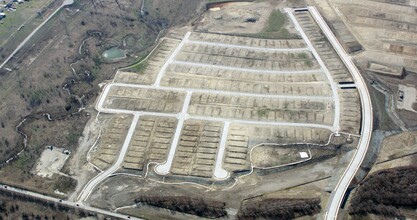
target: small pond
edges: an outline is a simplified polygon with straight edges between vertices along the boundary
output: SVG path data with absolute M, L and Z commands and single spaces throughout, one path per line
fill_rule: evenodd
M 102 53 L 103 58 L 107 61 L 117 61 L 126 58 L 126 55 L 124 51 L 116 47 L 114 47 L 107 50 Z

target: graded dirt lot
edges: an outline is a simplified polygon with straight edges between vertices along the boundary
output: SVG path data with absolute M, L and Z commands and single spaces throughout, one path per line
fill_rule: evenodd
M 398 86 L 398 90 L 397 107 L 398 109 L 402 109 L 407 110 L 412 112 L 416 112 L 416 109 L 415 109 L 417 94 L 416 89 L 415 87 L 410 85 L 408 86 L 400 84 Z
M 288 164 L 297 163 L 309 158 L 308 149 L 308 145 L 302 146 L 297 146 L 291 145 L 287 146 L 271 145 L 260 145 L 252 149 L 251 156 L 251 160 L 254 167 L 263 168 L 267 168 L 279 166 L 284 166 Z M 305 156 L 305 158 L 302 158 L 301 155 Z
M 360 127 L 360 107 L 358 94 L 354 84 L 348 88 L 342 83 L 354 83 L 349 73 L 308 12 L 295 12 L 296 19 L 307 37 L 290 39 L 269 39 L 202 32 L 198 25 L 193 29 L 189 27 L 172 30 L 159 43 L 151 53 L 137 64 L 118 71 L 114 80 L 105 85 L 95 107 L 99 114 L 114 115 L 134 115 L 131 127 L 126 132 L 124 143 L 118 142 L 121 148 L 119 156 L 107 171 L 97 175 L 79 194 L 84 202 L 141 216 L 156 214 L 162 218 L 167 217 L 165 210 L 158 212 L 147 206 L 136 206 L 131 202 L 143 194 L 155 199 L 163 196 L 202 197 L 227 202 L 231 219 L 236 215 L 242 199 L 274 192 L 284 195 L 289 188 L 311 183 L 316 187 L 313 194 L 303 199 L 318 198 L 318 203 L 327 201 L 328 194 L 321 190 L 333 188 L 345 165 L 349 163 L 352 149 L 357 146 Z M 105 175 L 113 175 L 109 180 Z M 337 160 L 336 175 L 334 169 Z
M 85 115 L 89 120 L 82 135 L 72 134 L 68 138 L 74 146 L 78 141 L 81 145 L 62 169 L 72 180 L 77 179 L 79 185 L 70 185 L 75 192 L 66 192 L 75 202 L 123 212 L 136 213 L 136 199 L 146 193 L 150 198 L 173 196 L 223 202 L 229 218 L 235 217 L 243 200 L 274 192 L 278 193 L 310 183 L 317 188 L 311 197 L 297 199 L 313 199 L 318 204 L 329 196 L 325 190 L 333 189 L 339 174 L 349 162 L 359 135 L 361 118 L 359 97 L 355 85 L 345 88 L 343 82 L 352 83 L 352 77 L 315 22 L 307 12 L 293 12 L 296 20 L 290 20 L 283 9 L 286 3 L 272 1 L 252 2 L 240 5 L 226 4 L 207 13 L 220 12 L 226 21 L 238 16 L 227 33 L 206 33 L 213 28 L 213 14 L 200 16 L 186 25 L 180 21 L 188 21 L 192 14 L 177 17 L 169 8 L 176 5 L 175 13 L 186 13 L 189 7 L 200 8 L 198 1 L 163 2 L 158 0 L 131 3 L 130 1 L 105 1 L 79 2 L 58 15 L 71 27 L 63 26 L 61 35 L 31 46 L 27 51 L 44 50 L 17 64 L 14 59 L 8 66 L 21 71 L 34 67 L 36 71 L 42 71 L 49 87 L 33 85 L 28 81 L 37 82 L 33 76 L 23 82 L 24 86 L 37 88 L 33 94 L 13 94 L 29 102 L 29 108 L 48 111 L 53 102 L 57 112 L 75 115 Z M 125 59 L 115 63 L 107 63 L 100 55 L 109 48 L 118 48 L 127 54 Z M 169 218 L 172 213 L 147 207 L 144 211 L 145 215 Z M 50 53 L 48 69 L 57 74 L 48 73 L 42 58 Z M 66 92 L 57 96 L 66 96 L 65 101 L 53 95 L 62 89 Z M 245 32 L 237 33 L 239 23 L 244 23 Z M 87 15 L 99 20 L 91 26 Z M 76 26 L 80 26 L 80 33 L 69 33 Z M 60 52 L 73 56 L 59 58 Z M 154 42 L 154 49 L 144 50 Z M 91 101 L 101 92 L 94 105 Z M 54 20 L 54 27 L 59 26 L 59 22 Z M 257 11 L 266 11 L 257 17 Z M 248 15 L 255 16 L 256 23 Z M 16 114 L 24 114 L 21 108 Z M 88 109 L 92 114 L 83 111 Z
M 232 2 L 230 3 L 224 3 L 216 5 L 210 6 L 212 7 L 204 16 L 202 20 L 198 30 L 203 30 L 207 32 L 240 33 L 256 33 L 260 32 L 267 22 L 272 9 L 269 3 L 257 3 L 255 8 L 254 3 L 250 2 Z
M 119 154 L 120 148 L 123 143 L 132 118 L 130 115 L 116 115 L 109 118 L 108 116 L 100 116 L 100 120 L 102 121 L 100 138 L 96 145 L 89 153 L 91 158 L 91 162 L 96 166 L 102 170 L 108 168 L 115 160 Z
M 399 90 L 397 85 L 415 85 L 417 68 L 416 49 L 416 34 L 415 1 L 403 0 L 367 0 L 363 1 L 359 0 L 351 0 L 347 1 L 339 0 L 331 1 L 307 1 L 312 4 L 316 4 L 341 41 L 344 47 L 348 49 L 360 69 L 364 70 L 364 74 L 370 82 L 376 81 L 384 87 L 380 92 L 385 93 L 382 95 L 377 95 L 376 102 L 380 102 L 381 96 L 386 96 L 387 102 L 383 108 L 377 108 L 380 124 L 380 129 L 385 130 L 396 128 L 404 130 L 411 128 L 417 125 L 416 117 L 414 112 L 402 109 L 406 108 L 410 110 L 414 110 L 408 104 L 404 106 L 403 105 L 395 106 L 399 99 L 398 94 Z
M 188 32 L 175 47 L 165 45 L 169 38 L 164 39 L 147 60 L 145 68 L 140 73 L 128 72 L 133 69 L 123 70 L 117 74 L 116 82 L 107 84 L 97 106 L 98 111 L 115 114 L 122 113 L 139 114 L 139 118 L 154 116 L 177 117 L 179 121 L 175 130 L 166 129 L 166 137 L 174 136 L 173 140 L 165 140 L 164 144 L 171 144 L 169 151 L 167 146 L 159 150 L 163 152 L 160 156 L 168 155 L 168 159 L 151 157 L 146 161 L 147 141 L 136 136 L 142 137 L 143 133 L 150 138 L 157 130 L 149 130 L 143 126 L 148 121 L 140 121 L 133 136 L 134 143 L 130 148 L 124 167 L 143 170 L 145 166 L 144 161 L 160 164 L 156 166 L 156 173 L 169 172 L 173 175 L 215 178 L 226 178 L 229 174 L 222 168 L 222 164 L 235 170 L 249 169 L 249 150 L 252 146 L 254 137 L 261 141 L 270 142 L 269 138 L 273 137 L 271 132 L 261 131 L 261 126 L 270 126 L 270 129 L 277 125 L 296 126 L 292 129 L 284 128 L 276 131 L 278 137 L 287 137 L 293 141 L 307 142 L 312 140 L 326 143 L 335 122 L 334 102 L 332 89 L 329 85 L 328 78 L 314 57 L 301 40 L 268 40 L 245 37 L 235 37 L 195 32 Z M 154 83 L 149 85 L 146 79 L 142 85 L 136 78 L 124 77 L 129 75 L 147 76 L 148 79 L 155 79 Z M 331 130 L 320 136 L 320 130 L 313 134 L 315 127 Z M 245 125 L 237 135 L 234 131 L 237 124 Z M 353 101 L 347 96 L 341 103 Z M 139 160 L 136 166 L 134 157 Z M 252 127 L 255 131 L 245 130 Z
M 54 147 L 52 149 L 50 148 L 45 149 L 41 155 L 40 159 L 37 164 L 36 167 L 36 174 L 42 177 L 51 177 L 55 174 L 59 174 L 61 169 L 69 157 L 70 152 L 68 150 L 68 154 L 64 153 L 65 149 Z
M 150 161 L 160 163 L 164 161 L 168 153 L 169 148 L 171 145 L 177 122 L 176 118 L 163 117 L 145 116 L 140 118 L 136 127 L 135 132 L 130 144 L 123 166 L 123 168 L 130 169 L 144 170 Z
M 383 141 L 381 150 L 376 161 L 377 164 L 388 162 L 391 160 L 403 158 L 407 158 L 417 153 L 417 145 L 416 134 L 417 132 L 413 131 L 408 131 L 410 132 L 405 132 L 389 136 Z
M 110 90 L 108 94 L 107 99 L 103 105 L 104 108 L 109 109 L 121 109 L 135 111 L 161 112 L 170 113 L 176 113 L 180 111 L 182 106 L 182 102 L 181 100 L 185 98 L 185 93 L 178 92 L 174 91 L 158 90 L 145 88 L 133 88 L 118 86 L 113 86 Z
M 393 1 L 383 0 L 352 0 L 348 1 L 338 0 L 334 0 L 329 5 L 328 1 L 315 1 L 329 20 L 333 22 L 342 20 L 353 34 L 366 50 L 357 57 L 359 62 L 365 67 L 368 61 L 372 61 L 394 67 L 402 66 L 411 71 L 415 72 L 417 67 L 416 53 L 415 36 L 416 30 L 415 5 L 415 1 L 391 0 Z M 346 34 L 340 33 L 342 36 Z

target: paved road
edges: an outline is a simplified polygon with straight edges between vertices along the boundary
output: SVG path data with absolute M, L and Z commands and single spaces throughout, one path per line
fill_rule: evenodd
M 4 67 L 11 58 L 27 43 L 36 33 L 36 32 L 44 26 L 60 9 L 66 6 L 73 4 L 73 0 L 65 0 L 62 5 L 58 8 L 47 18 L 35 29 L 24 39 L 12 53 L 6 59 L 0 66 L 0 69 Z
M 222 65 L 218 65 L 199 63 L 186 61 L 182 61 L 174 60 L 170 63 L 174 64 L 178 64 L 191 66 L 202 67 L 213 68 L 225 70 L 229 70 L 245 72 L 259 73 L 270 74 L 284 74 L 289 75 L 300 74 L 304 74 L 319 73 L 323 71 L 321 69 L 305 70 L 265 70 L 255 69 L 245 68 L 226 66 Z
M 148 112 L 127 110 L 115 109 L 104 108 L 103 105 L 110 90 L 111 86 L 121 86 L 139 88 L 151 88 L 155 89 L 155 86 L 143 85 L 126 84 L 118 83 L 107 84 L 103 91 L 99 101 L 97 103 L 96 108 L 99 112 L 117 114 L 137 114 L 154 116 L 169 117 L 175 117 L 179 119 L 181 118 L 182 113 L 174 114 L 176 113 L 170 113 Z M 249 120 L 244 120 L 229 118 L 220 118 L 204 116 L 191 116 L 187 114 L 187 119 L 193 119 L 211 121 L 217 121 L 221 122 L 228 121 L 232 123 L 245 124 L 258 125 L 281 126 L 294 126 L 301 127 L 322 128 L 327 129 L 333 131 L 337 131 L 336 127 L 322 124 L 304 123 L 280 122 L 269 121 Z M 168 90 L 188 92 L 202 92 L 218 94 L 232 95 L 236 95 L 252 97 L 268 97 L 268 95 L 253 94 L 245 93 L 240 93 L 217 91 L 211 90 L 189 89 L 178 88 L 164 87 L 157 88 L 163 90 Z M 327 100 L 332 99 L 332 97 L 298 96 L 281 96 L 270 95 L 274 98 L 300 99 L 315 100 Z
M 193 40 L 189 40 L 188 43 L 192 44 L 196 44 L 212 46 L 224 47 L 241 49 L 256 50 L 270 52 L 299 52 L 306 51 L 309 49 L 307 48 L 268 48 L 264 47 L 246 46 L 233 44 L 219 43 L 210 42 Z
M 332 193 L 327 206 L 326 209 L 325 219 L 329 220 L 333 220 L 337 218 L 338 212 L 347 190 L 351 182 L 361 165 L 367 151 L 370 142 L 373 126 L 373 113 L 370 96 L 365 82 L 359 71 L 341 45 L 315 7 L 307 7 L 313 17 L 336 51 L 352 75 L 360 95 L 362 110 L 362 132 L 357 149 L 352 159 Z
M 124 160 L 126 154 L 132 137 L 139 119 L 140 115 L 141 114 L 134 114 L 134 117 L 132 121 L 126 137 L 116 162 L 109 168 L 92 179 L 87 183 L 79 195 L 77 199 L 80 202 L 84 202 L 88 197 L 96 186 L 99 183 L 105 179 L 118 169 L 119 169 Z
M 230 123 L 239 124 L 253 125 L 276 126 L 282 126 L 297 127 L 318 128 L 326 129 L 331 131 L 336 132 L 335 128 L 332 126 L 324 125 L 322 124 L 304 123 L 280 122 L 270 121 L 247 120 L 243 120 L 228 118 L 218 118 L 214 117 L 198 116 L 190 116 L 190 119 L 201 120 L 212 121 L 216 121 L 220 122 L 229 121 Z
M 187 93 L 182 109 L 177 126 L 173 139 L 167 159 L 165 163 L 159 164 L 155 167 L 155 171 L 159 174 L 165 175 L 168 174 L 171 168 L 179 141 L 182 128 L 185 120 L 187 119 L 188 115 L 187 113 L 189 105 L 191 100 L 192 92 L 187 92 Z
M 180 43 L 173 52 L 168 59 L 164 64 L 158 73 L 156 80 L 154 84 L 154 85 L 158 87 L 167 67 L 172 63 L 175 57 L 179 52 L 184 45 L 188 40 L 189 36 L 190 36 L 191 32 L 187 32 L 184 37 Z
M 222 166 L 223 162 L 224 154 L 225 151 L 227 138 L 230 125 L 230 123 L 231 122 L 228 121 L 224 122 L 224 126 L 222 130 L 222 134 L 219 149 L 217 155 L 214 172 L 214 178 L 219 179 L 227 179 L 229 176 L 229 172 L 225 170 Z
M 288 95 L 280 95 L 258 94 L 224 91 L 214 90 L 183 88 L 159 86 L 168 64 L 175 63 L 186 65 L 207 66 L 205 67 L 228 69 L 240 71 L 247 71 L 274 74 L 300 74 L 319 73 L 323 70 L 287 71 L 278 71 L 256 70 L 232 67 L 176 61 L 174 59 L 176 55 L 181 49 L 185 43 L 190 42 L 188 39 L 191 33 L 187 32 L 181 42 L 176 48 L 162 67 L 158 73 L 156 81 L 153 85 L 141 85 L 118 83 L 113 83 L 106 85 L 96 104 L 96 109 L 100 112 L 118 114 L 134 114 L 135 118 L 132 123 L 125 141 L 116 163 L 112 165 L 109 169 L 95 177 L 87 183 L 83 190 L 78 197 L 78 201 L 85 201 L 97 184 L 101 182 L 119 168 L 123 161 L 135 126 L 139 116 L 146 115 L 169 117 L 177 117 L 178 123 L 167 159 L 165 163 L 159 164 L 155 167 L 155 171 L 160 174 L 168 174 L 172 164 L 179 139 L 184 121 L 188 119 L 193 119 L 209 121 L 217 121 L 225 123 L 222 138 L 222 144 L 218 153 L 218 158 L 223 158 L 226 137 L 228 126 L 232 123 L 258 125 L 279 126 L 292 126 L 318 128 L 322 128 L 337 132 L 337 127 L 319 124 L 258 121 L 256 120 L 238 120 L 230 118 L 218 118 L 202 116 L 190 116 L 187 112 L 191 99 L 192 93 L 197 92 L 201 93 L 216 94 L 265 98 L 293 99 L 316 100 L 333 100 L 332 96 L 310 96 Z M 182 92 L 186 93 L 185 99 L 183 105 L 182 111 L 176 114 L 152 112 L 141 112 L 127 110 L 103 108 L 103 105 L 108 95 L 110 90 L 114 86 L 154 89 L 165 90 Z M 228 177 L 228 172 L 221 167 L 222 160 L 218 159 L 215 169 L 215 177 L 220 179 Z M 240 48 L 240 46 L 213 43 L 213 45 L 221 46 L 236 47 Z
M 156 89 L 168 91 L 187 92 L 199 93 L 216 94 L 235 96 L 251 97 L 260 98 L 266 98 L 287 99 L 292 100 L 296 99 L 309 100 L 330 100 L 334 98 L 331 96 L 317 96 L 295 95 L 278 95 L 262 94 L 258 94 L 242 92 L 236 92 L 220 90 L 198 89 L 189 88 L 171 87 L 166 86 L 160 87 L 161 86 L 143 85 L 132 84 L 118 83 L 112 83 L 108 84 L 104 91 L 106 97 L 111 87 L 115 86 L 124 87 L 137 88 L 152 89 Z M 101 107 L 105 100 L 100 100 Z M 305 84 L 308 85 L 308 83 Z
M 5 185 L 0 185 L 0 187 L 10 192 L 21 194 L 40 199 L 52 202 L 59 203 L 63 204 L 63 205 L 78 209 L 82 209 L 88 211 L 105 215 L 117 218 L 124 219 L 132 219 L 139 220 L 139 218 L 128 216 L 129 215 L 120 214 L 105 210 L 77 203 L 76 202 L 66 201 L 60 199 L 29 191 L 20 189 Z
M 291 9 L 286 9 L 286 11 L 290 18 L 294 24 L 296 29 L 301 35 L 304 40 L 307 44 L 309 49 L 310 49 L 316 59 L 324 72 L 328 80 L 332 90 L 335 108 L 335 115 L 333 127 L 335 127 L 337 131 L 340 129 L 340 102 L 339 98 L 337 85 L 334 81 L 330 72 L 323 61 L 320 56 L 315 49 L 313 45 L 296 19 Z

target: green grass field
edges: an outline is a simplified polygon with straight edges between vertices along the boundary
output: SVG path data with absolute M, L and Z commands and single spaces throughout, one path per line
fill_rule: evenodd
M 268 19 L 268 22 L 266 23 L 264 28 L 259 33 L 253 34 L 237 34 L 240 36 L 251 37 L 267 39 L 296 39 L 300 38 L 299 36 L 295 34 L 289 33 L 285 26 L 288 21 L 288 20 L 285 14 L 284 14 L 278 10 L 273 10 Z
M 25 2 L 22 4 L 15 4 L 16 11 L 10 12 L 5 11 L 6 17 L 0 23 L 0 47 L 4 47 L 7 42 L 9 46 L 15 46 L 9 44 L 16 44 L 16 45 L 20 42 L 28 35 L 42 22 L 45 17 L 37 15 L 37 11 L 41 11 L 53 2 L 53 0 L 31 0 L 33 1 Z M 18 30 L 23 24 L 25 26 Z
M 264 38 L 281 38 L 286 39 L 293 38 L 297 37 L 292 34 L 291 35 L 285 27 L 284 27 L 287 21 L 287 17 L 282 13 L 278 10 L 274 10 L 270 15 L 270 16 L 266 25 L 263 30 L 259 33 L 259 37 Z
M 264 28 L 263 32 L 269 33 L 274 32 L 278 32 L 282 30 L 284 25 L 287 20 L 284 14 L 282 13 L 278 10 L 274 10 L 269 17 L 267 26 Z

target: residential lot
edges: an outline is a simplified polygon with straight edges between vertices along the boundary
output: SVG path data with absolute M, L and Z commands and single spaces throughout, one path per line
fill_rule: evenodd
M 124 168 L 129 169 L 144 170 L 149 162 L 162 163 L 166 158 L 169 148 L 171 145 L 177 122 L 176 118 L 149 116 L 142 116 L 140 119 L 136 127 L 135 132 L 130 144 L 123 166 Z
M 133 207 L 131 201 L 137 202 L 136 198 L 145 194 L 155 199 L 159 196 L 199 197 L 227 202 L 231 219 L 245 199 L 274 193 L 278 195 L 290 188 L 305 184 L 315 187 L 312 195 L 321 199 L 322 208 L 329 198 L 329 190 L 333 189 L 358 144 L 361 118 L 359 97 L 356 86 L 348 70 L 309 13 L 301 11 L 291 11 L 287 18 L 300 36 L 295 39 L 263 39 L 252 37 L 199 32 L 190 28 L 173 30 L 160 40 L 150 54 L 136 63 L 117 72 L 113 81 L 107 83 L 95 106 L 100 115 L 132 115 L 130 128 L 124 130 L 125 138 L 120 143 L 119 152 L 110 167 L 91 179 L 78 196 L 77 201 L 90 203 L 102 207 L 117 207 L 117 211 L 127 213 L 139 209 L 146 212 L 147 208 Z
M 355 90 L 343 90 L 334 86 L 340 81 L 352 81 L 346 69 L 328 44 L 315 35 L 314 26 L 307 26 L 307 32 L 313 40 L 313 47 L 308 47 L 304 41 L 296 39 L 286 40 L 272 40 L 194 32 L 185 32 L 182 38 L 164 38 L 147 59 L 143 61 L 140 68 L 131 67 L 118 72 L 113 83 L 107 84 L 96 106 L 97 110 L 104 113 L 119 114 L 135 114 L 140 118 L 131 137 L 125 139 L 130 143 L 123 164 L 123 168 L 144 176 L 149 175 L 180 177 L 192 177 L 205 178 L 216 181 L 229 178 L 243 171 L 250 171 L 253 165 L 250 156 L 251 149 L 257 144 L 268 143 L 310 143 L 326 145 L 332 133 L 342 130 L 348 132 L 358 132 L 358 98 Z M 313 20 L 303 14 L 296 15 L 302 25 L 307 25 Z M 312 51 L 316 50 L 325 62 L 326 67 L 318 61 Z M 274 155 L 283 155 L 288 148 L 282 148 L 283 152 Z M 271 156 L 269 164 L 277 164 Z M 276 161 L 287 161 L 277 157 Z M 342 110 L 335 110 L 338 105 Z M 299 157 L 296 152 L 292 157 Z

